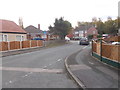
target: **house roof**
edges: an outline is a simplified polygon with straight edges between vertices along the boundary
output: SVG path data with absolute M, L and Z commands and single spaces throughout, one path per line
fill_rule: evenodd
M 98 30 L 94 27 L 91 27 L 87 30 Z
M 31 25 L 27 27 L 26 26 L 25 31 L 28 33 L 40 33 L 38 34 L 42 33 L 42 30 L 40 30 L 37 28 Z
M 22 33 L 26 34 L 26 31 L 24 30 L 15 23 L 13 21 L 5 20 L 0 19 L 0 32 L 5 33 Z

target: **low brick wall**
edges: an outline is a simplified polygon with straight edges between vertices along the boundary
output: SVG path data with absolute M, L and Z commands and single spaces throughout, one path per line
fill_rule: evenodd
M 43 46 L 43 41 L 41 40 L 33 40 L 31 41 L 19 41 L 5 42 L 0 42 L 0 51 L 5 51 L 10 50 L 21 49 L 25 48 L 38 47 Z

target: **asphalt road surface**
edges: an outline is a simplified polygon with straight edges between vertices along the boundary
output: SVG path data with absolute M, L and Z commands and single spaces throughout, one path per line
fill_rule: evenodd
M 2 67 L 0 67 L 0 70 L 2 70 L 2 87 L 5 88 L 78 88 L 78 87 L 74 81 L 69 78 L 65 70 L 64 61 L 65 58 L 73 53 L 74 53 L 80 50 L 86 46 L 82 46 L 78 45 L 78 42 L 71 42 L 73 43 L 61 46 L 50 48 L 44 49 L 37 51 L 21 54 L 4 57 L 2 59 Z

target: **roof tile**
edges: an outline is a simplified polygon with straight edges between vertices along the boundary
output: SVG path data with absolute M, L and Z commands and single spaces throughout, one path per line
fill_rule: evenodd
M 0 19 L 0 32 L 13 32 L 22 33 L 26 33 L 26 31 L 24 30 L 15 23 L 12 21 L 4 20 Z

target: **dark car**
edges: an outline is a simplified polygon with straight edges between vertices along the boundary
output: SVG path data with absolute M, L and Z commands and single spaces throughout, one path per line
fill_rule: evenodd
M 79 42 L 79 45 L 89 45 L 89 40 L 86 38 L 81 38 Z
M 45 40 L 41 38 L 33 38 L 35 39 L 31 39 L 34 40 Z

